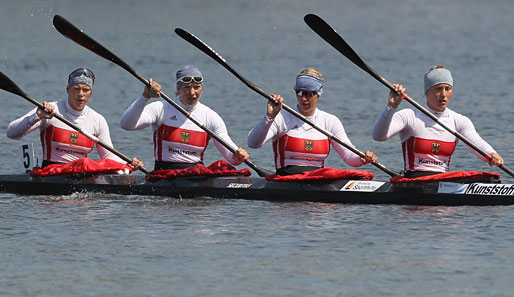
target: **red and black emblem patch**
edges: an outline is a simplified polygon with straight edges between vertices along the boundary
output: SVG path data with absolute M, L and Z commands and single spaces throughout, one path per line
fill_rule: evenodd
M 186 143 L 188 143 L 190 141 L 190 137 L 191 133 L 186 131 L 181 131 L 181 142 Z
M 431 146 L 431 152 L 435 154 L 439 153 L 440 152 L 441 144 L 442 143 L 433 142 Z
M 79 134 L 78 132 L 70 132 L 70 134 L 69 139 L 70 143 L 74 144 L 78 142 Z
M 304 147 L 305 151 L 310 152 L 314 150 L 314 141 L 305 140 L 304 145 Z

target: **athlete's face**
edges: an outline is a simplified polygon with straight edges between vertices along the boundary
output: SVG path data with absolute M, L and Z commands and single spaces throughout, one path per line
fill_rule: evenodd
M 178 91 L 179 98 L 182 103 L 187 106 L 191 106 L 191 107 L 197 104 L 201 96 L 203 88 L 201 83 L 189 83 L 181 86 Z
M 78 111 L 82 111 L 88 102 L 92 93 L 91 89 L 88 85 L 84 84 L 78 83 L 71 86 L 71 87 L 67 89 L 68 97 L 68 102 L 71 107 L 75 110 Z
M 314 115 L 319 98 L 319 95 L 314 92 L 308 92 L 302 91 L 304 92 L 296 92 L 296 96 L 298 104 L 298 109 L 302 115 L 306 116 L 310 116 Z
M 453 90 L 449 84 L 439 84 L 430 88 L 426 93 L 427 97 L 427 104 L 431 109 L 435 111 L 440 112 L 444 111 L 448 105 L 451 99 Z

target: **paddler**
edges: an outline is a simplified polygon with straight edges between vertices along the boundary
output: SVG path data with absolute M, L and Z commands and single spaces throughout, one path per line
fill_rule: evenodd
M 457 137 L 436 123 L 422 112 L 414 108 L 398 110 L 406 89 L 400 84 L 394 84 L 395 91 L 390 91 L 387 105 L 375 124 L 373 130 L 373 139 L 384 142 L 399 133 L 403 152 L 405 177 L 412 178 L 440 173 L 449 172 L 450 160 L 458 141 Z M 492 157 L 488 160 L 477 152 L 470 148 L 475 155 L 482 160 L 488 161 L 491 166 L 497 166 L 503 164 L 503 158 L 485 141 L 478 134 L 469 118 L 453 111 L 448 108 L 453 92 L 453 79 L 450 71 L 444 65 L 438 65 L 428 70 L 424 76 L 424 91 L 426 98 L 425 108 L 435 115 L 440 121 L 469 140 Z
M 69 74 L 66 90 L 68 95 L 68 99 L 56 102 L 43 102 L 44 110 L 40 108 L 35 108 L 23 116 L 11 122 L 7 129 L 7 137 L 14 139 L 19 139 L 37 129 L 41 130 L 41 139 L 44 156 L 41 169 L 51 164 L 64 164 L 82 158 L 86 158 L 96 144 L 91 139 L 77 132 L 59 120 L 53 117 L 56 112 L 86 132 L 96 136 L 102 142 L 112 147 L 109 128 L 105 118 L 87 105 L 92 93 L 92 88 L 95 78 L 94 72 L 87 68 L 78 68 Z M 97 145 L 97 152 L 101 159 L 108 158 L 121 163 L 126 162 L 100 145 Z M 133 158 L 131 164 L 126 164 L 135 169 L 144 164 L 136 158 Z
M 154 170 L 177 169 L 183 169 L 191 167 L 197 164 L 203 164 L 203 155 L 209 141 L 209 135 L 169 103 L 162 101 L 149 103 L 150 99 L 160 97 L 161 85 L 149 78 L 151 87 L 145 86 L 143 93 L 125 112 L 121 120 L 121 127 L 126 130 L 138 130 L 143 129 L 151 125 L 153 130 L 155 163 Z M 199 101 L 203 91 L 203 76 L 197 66 L 187 65 L 176 72 L 176 102 L 198 120 L 233 147 L 237 147 L 230 138 L 223 120 L 217 113 Z M 226 160 L 235 167 L 248 159 L 250 154 L 240 146 L 234 154 L 224 146 L 215 140 L 213 140 L 216 147 Z
M 250 132 L 248 136 L 248 147 L 256 149 L 261 147 L 267 142 L 272 140 L 277 175 L 287 175 L 298 174 L 324 167 L 324 163 L 329 153 L 331 144 L 346 163 L 353 167 L 359 167 L 367 163 L 376 162 L 377 158 L 373 152 L 365 151 L 365 159 L 359 156 L 335 141 L 331 141 L 323 134 L 289 112 L 282 110 L 283 97 L 273 93 L 274 102 L 268 101 L 266 114 Z M 316 108 L 322 92 L 323 76 L 316 68 L 308 68 L 303 70 L 297 75 L 294 89 L 297 101 L 296 111 L 312 121 L 318 126 L 328 131 L 347 144 L 352 145 L 340 120 L 335 116 Z

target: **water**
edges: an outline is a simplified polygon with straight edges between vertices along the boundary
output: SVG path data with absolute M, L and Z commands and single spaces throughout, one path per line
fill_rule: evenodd
M 405 85 L 410 96 L 421 101 L 422 75 L 429 67 L 443 63 L 451 69 L 456 83 L 450 108 L 471 118 L 479 132 L 504 158 L 511 169 L 514 150 L 512 123 L 514 83 L 511 64 L 514 57 L 513 4 L 509 1 L 436 1 L 405 0 L 381 1 L 261 1 L 109 1 L 90 1 L 80 4 L 66 1 L 3 1 L 0 5 L 0 68 L 28 94 L 39 100 L 63 100 L 67 74 L 79 66 L 92 68 L 97 77 L 90 106 L 107 117 L 115 147 L 128 156 L 137 156 L 151 168 L 153 163 L 151 131 L 125 132 L 118 126 L 123 111 L 143 91 L 143 85 L 126 71 L 104 60 L 61 36 L 50 24 L 54 14 L 62 15 L 123 59 L 144 77 L 157 79 L 170 97 L 174 92 L 173 76 L 179 66 L 195 63 L 205 75 L 203 102 L 216 110 L 224 119 L 235 142 L 245 147 L 247 133 L 264 114 L 266 101 L 239 81 L 221 66 L 173 33 L 177 26 L 198 36 L 226 58 L 233 68 L 269 93 L 281 93 L 292 107 L 294 77 L 303 67 L 314 66 L 324 74 L 326 83 L 319 107 L 340 117 L 352 142 L 361 150 L 373 150 L 387 167 L 400 171 L 402 164 L 398 138 L 381 144 L 370 139 L 371 126 L 385 105 L 388 90 L 325 43 L 303 23 L 303 15 L 315 12 L 333 26 L 369 65 L 388 80 Z M 40 197 L 0 194 L 0 296 L 508 296 L 512 295 L 514 207 L 426 207 L 312 204 L 207 199 L 187 200 L 130 196 L 75 195 L 60 197 Z M 0 142 L 1 174 L 8 174 L 19 171 L 19 144 L 33 142 L 41 159 L 41 150 L 36 132 L 17 142 L 4 137 L 7 124 L 33 107 L 26 100 L 2 91 Z M 494 171 L 500 173 L 504 182 L 514 183 L 514 179 L 478 160 L 462 143 L 452 159 L 452 170 Z M 259 150 L 250 150 L 253 162 L 264 168 L 273 168 L 270 146 Z M 211 144 L 206 154 L 206 164 L 221 158 Z M 326 165 L 346 168 L 333 151 Z M 381 181 L 389 177 L 374 167 L 366 166 Z

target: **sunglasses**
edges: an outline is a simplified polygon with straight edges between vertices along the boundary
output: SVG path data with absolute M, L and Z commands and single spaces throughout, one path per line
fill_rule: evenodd
M 301 97 L 309 98 L 317 94 L 317 91 L 311 91 L 299 90 L 295 90 L 296 95 L 300 97 Z
M 199 76 L 185 76 L 178 79 L 177 82 L 181 82 L 185 84 L 192 83 L 192 82 L 197 83 L 202 83 L 203 81 L 203 77 Z
M 83 75 L 93 80 L 93 84 L 94 83 L 95 77 L 94 73 L 89 69 L 87 68 L 78 68 L 70 73 L 69 78 L 70 79 L 74 77 L 79 77 Z

